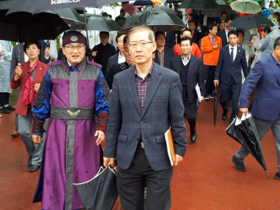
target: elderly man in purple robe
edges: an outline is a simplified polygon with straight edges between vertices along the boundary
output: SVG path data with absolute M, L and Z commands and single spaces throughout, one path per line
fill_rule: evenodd
M 45 148 L 41 167 L 41 171 L 35 197 L 33 202 L 42 202 L 42 209 L 63 210 L 81 209 L 84 208 L 77 192 L 73 187 L 73 183 L 79 183 L 87 181 L 93 178 L 100 168 L 102 159 L 102 150 L 100 145 L 105 139 L 105 133 L 108 119 L 110 95 L 110 91 L 101 70 L 101 66 L 86 59 L 86 41 L 83 35 L 76 31 L 70 31 L 64 34 L 62 49 L 65 56 L 63 60 L 54 62 L 49 64 L 49 68 L 42 82 L 32 110 L 34 114 L 33 138 L 34 144 L 40 144 L 43 131 L 43 123 L 45 118 L 50 118 L 47 130 Z M 95 115 L 98 116 L 98 120 L 97 125 L 95 119 Z

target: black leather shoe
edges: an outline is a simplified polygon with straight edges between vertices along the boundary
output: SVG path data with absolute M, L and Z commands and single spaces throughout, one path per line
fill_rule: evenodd
M 10 110 L 6 107 L 4 107 L 0 109 L 0 113 L 6 114 L 10 114 Z
M 232 163 L 233 161 L 236 170 L 241 172 L 245 172 L 246 170 L 244 163 L 237 160 L 235 156 L 232 157 Z
M 29 172 L 33 172 L 37 171 L 40 167 L 40 165 L 31 165 L 29 169 Z
M 223 112 L 222 117 L 223 122 L 224 121 L 227 120 L 227 112 Z
M 5 107 L 11 111 L 15 111 L 15 108 L 9 105 L 10 106 Z
M 191 139 L 190 137 L 191 142 L 193 142 L 194 143 L 197 139 L 197 134 L 191 135 Z
M 28 165 L 26 166 L 30 167 L 31 166 L 31 162 L 32 158 L 31 155 L 28 159 Z
M 274 177 L 274 179 L 279 180 L 280 182 L 280 173 L 276 173 Z

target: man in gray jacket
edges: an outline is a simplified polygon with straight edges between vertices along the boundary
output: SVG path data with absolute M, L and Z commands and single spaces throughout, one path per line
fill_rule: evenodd
M 173 71 L 160 66 L 152 61 L 152 54 L 156 49 L 155 36 L 149 27 L 143 26 L 139 26 L 132 29 L 128 34 L 129 50 L 136 64 L 136 65 L 116 75 L 113 83 L 106 143 L 104 154 L 104 166 L 110 165 L 114 165 L 114 158 L 117 158 L 118 165 L 117 186 L 122 205 L 124 210 L 140 209 L 151 210 L 157 209 L 166 210 L 170 209 L 171 201 L 170 182 L 172 178 L 173 170 L 168 154 L 164 133 L 171 127 L 175 150 L 175 166 L 182 160 L 187 148 L 186 131 L 186 127 L 184 123 L 184 108 L 182 98 L 182 90 L 179 75 Z M 147 188 L 147 197 L 145 203 L 143 194 L 145 185 Z

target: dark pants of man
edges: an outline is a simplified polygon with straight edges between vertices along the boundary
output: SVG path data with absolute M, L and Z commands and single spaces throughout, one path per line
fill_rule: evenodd
M 238 102 L 241 90 L 241 84 L 239 83 L 235 83 L 235 82 L 232 76 L 229 84 L 223 84 L 221 80 L 220 83 L 221 89 L 220 102 L 221 104 L 224 112 L 228 112 L 228 109 L 227 102 L 230 97 L 231 94 L 232 96 L 232 108 L 231 121 L 234 117 L 238 116 Z
M 2 92 L 0 94 L 0 107 L 4 107 L 2 106 L 7 105 L 9 104 L 9 99 L 10 93 Z
M 147 158 L 145 152 L 143 148 L 138 147 L 136 151 L 133 159 L 131 164 L 129 168 L 125 170 L 119 167 L 117 177 L 117 186 L 121 202 L 124 210 L 154 210 L 158 209 L 163 210 L 169 210 L 171 206 L 171 200 L 170 183 L 172 178 L 173 172 L 173 167 L 162 171 L 154 171 L 151 167 Z M 147 196 L 144 200 L 144 187 L 147 186 Z
M 197 99 L 194 101 L 196 101 L 195 103 L 191 103 L 188 99 L 187 91 L 187 87 L 186 86 L 182 86 L 182 94 L 185 111 L 184 112 L 184 117 L 188 120 L 190 127 L 190 132 L 191 136 L 196 134 L 196 118 L 198 107 L 197 103 Z
M 205 79 L 207 80 L 206 85 L 206 94 L 203 96 L 207 97 L 212 94 L 213 91 L 215 87 L 214 84 L 214 78 L 215 74 L 216 66 L 212 66 L 204 65 L 204 70 L 206 77 Z

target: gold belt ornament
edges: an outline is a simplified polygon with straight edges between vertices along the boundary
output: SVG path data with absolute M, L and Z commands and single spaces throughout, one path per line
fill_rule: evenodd
M 67 110 L 67 111 L 72 118 L 76 118 L 81 111 L 82 110 L 79 110 L 74 113 L 69 110 Z

